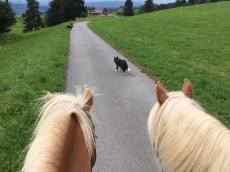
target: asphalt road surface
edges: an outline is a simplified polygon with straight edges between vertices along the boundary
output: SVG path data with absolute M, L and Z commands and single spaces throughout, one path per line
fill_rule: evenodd
M 87 26 L 87 22 L 75 23 L 70 33 L 70 45 L 66 84 L 66 92 L 74 94 L 76 90 L 74 86 L 87 84 L 90 88 L 95 87 L 95 93 L 100 94 L 94 98 L 94 104 L 91 110 L 96 117 L 97 121 L 95 125 L 97 138 L 96 141 L 97 157 L 95 166 L 93 168 L 93 172 L 161 172 L 159 163 L 153 152 L 147 132 L 147 121 L 149 113 L 156 101 L 155 94 L 155 82 L 143 73 L 139 69 L 113 48 L 90 30 Z M 126 73 L 125 77 L 122 72 L 116 72 L 116 67 L 113 59 L 117 56 L 127 61 L 130 71 Z

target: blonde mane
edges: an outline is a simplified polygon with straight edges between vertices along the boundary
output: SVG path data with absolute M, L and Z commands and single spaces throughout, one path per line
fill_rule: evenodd
M 94 130 L 91 122 L 86 113 L 82 110 L 85 104 L 90 98 L 93 95 L 84 96 L 84 92 L 82 92 L 80 87 L 78 87 L 76 92 L 78 96 L 74 96 L 69 94 L 52 94 L 52 98 L 41 107 L 39 115 L 37 121 L 39 121 L 33 134 L 32 139 L 32 143 L 28 147 L 29 149 L 25 158 L 24 167 L 23 165 L 22 172 L 35 171 L 56 171 L 59 167 L 59 163 L 61 159 L 61 153 L 64 146 L 63 143 L 66 137 L 68 129 L 69 124 L 71 120 L 71 114 L 74 114 L 80 125 L 84 134 L 85 140 L 88 150 L 90 157 L 92 154 L 92 147 L 95 143 L 94 142 Z M 46 96 L 41 99 L 45 100 Z
M 172 92 L 168 94 L 168 99 L 161 105 L 158 103 L 154 106 L 149 116 L 148 123 L 148 129 L 151 141 L 151 143 L 155 149 L 155 153 L 160 161 L 163 171 L 172 172 L 185 172 L 189 171 L 200 172 L 206 171 L 207 172 L 225 172 L 230 171 L 230 130 L 219 121 L 207 113 L 193 100 L 187 97 L 181 92 Z

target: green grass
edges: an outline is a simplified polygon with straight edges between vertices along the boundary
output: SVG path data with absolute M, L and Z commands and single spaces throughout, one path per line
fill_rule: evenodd
M 45 93 L 42 91 L 59 92 L 65 92 L 65 73 L 67 65 L 67 59 L 69 48 L 69 29 L 65 28 L 66 23 L 47 29 L 41 29 L 40 31 L 23 34 L 22 31 L 22 23 L 17 23 L 9 34 L 0 35 L 0 98 L 0 171 L 10 172 L 11 171 L 18 171 L 24 159 L 24 154 L 22 152 L 28 144 L 32 133 L 35 121 L 37 117 L 35 104 L 35 100 Z
M 205 109 L 214 116 L 221 120 L 230 129 L 230 102 L 229 98 L 230 94 L 230 31 L 229 12 L 230 6 L 230 2 L 219 2 L 207 4 L 191 6 L 159 11 L 151 13 L 130 17 L 121 18 L 111 21 L 96 21 L 87 24 L 98 35 L 105 40 L 136 64 L 144 71 L 156 80 L 160 80 L 169 90 L 181 90 L 184 78 L 189 79 L 193 85 L 195 98 L 201 105 Z
M 108 14 L 114 15 L 117 15 L 117 12 L 112 12 Z

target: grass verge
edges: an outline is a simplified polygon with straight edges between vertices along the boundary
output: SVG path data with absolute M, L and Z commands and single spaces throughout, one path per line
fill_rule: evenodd
M 193 85 L 194 89 L 195 98 L 201 105 L 205 109 L 214 116 L 220 120 L 230 129 L 230 102 L 229 98 L 230 94 L 230 62 L 229 58 L 230 50 L 230 24 L 228 21 L 230 17 L 229 9 L 230 7 L 230 2 L 219 2 L 217 3 L 204 4 L 159 11 L 132 17 L 121 18 L 111 21 L 97 21 L 88 23 L 88 26 L 98 35 L 118 50 L 124 55 L 130 59 L 130 61 L 137 65 L 150 76 L 157 80 L 159 80 L 170 90 L 181 90 L 184 78 L 189 79 Z
M 36 99 L 44 95 L 43 91 L 58 92 L 65 92 L 65 73 L 67 65 L 67 59 L 69 48 L 69 29 L 65 28 L 65 23 L 51 28 L 43 29 L 39 31 L 27 33 L 26 34 L 22 33 L 23 26 L 22 23 L 18 23 L 13 27 L 12 32 L 0 36 L 0 118 L 0 171 L 2 172 L 19 171 L 23 162 L 25 153 L 22 154 L 22 152 L 28 144 L 33 130 L 34 130 L 34 124 L 37 117 L 35 113 L 37 109 L 34 105 Z

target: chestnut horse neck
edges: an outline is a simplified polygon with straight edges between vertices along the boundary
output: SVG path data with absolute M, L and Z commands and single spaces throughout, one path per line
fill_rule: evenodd
M 26 155 L 24 165 L 21 171 L 24 172 L 38 171 L 51 172 L 66 171 L 70 172 L 75 171 L 90 172 L 96 158 L 94 134 L 94 126 L 91 119 L 90 109 L 93 103 L 93 94 L 90 90 L 85 88 L 84 94 L 82 93 L 80 87 L 77 90 L 77 96 L 66 94 L 52 94 L 48 93 L 45 98 L 46 102 L 41 109 L 39 117 L 40 119 L 37 126 L 34 131 L 33 136 L 33 140 Z
M 65 143 L 64 146 L 61 157 L 62 157 L 59 169 L 58 171 L 63 172 L 67 172 L 65 171 L 72 172 L 76 171 L 86 172 L 90 172 L 95 163 L 96 159 L 96 151 L 94 143 L 92 146 L 92 155 L 90 156 L 89 152 L 88 154 L 88 149 L 85 142 L 84 134 L 81 127 L 74 114 L 71 114 L 71 120 L 69 125 Z

